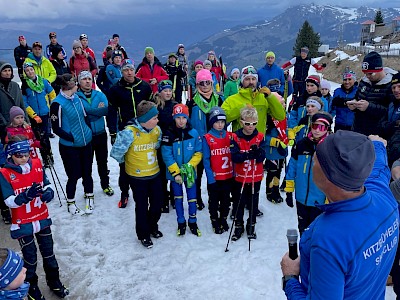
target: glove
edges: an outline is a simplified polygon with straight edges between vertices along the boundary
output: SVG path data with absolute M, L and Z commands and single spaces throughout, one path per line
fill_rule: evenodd
M 183 184 L 183 180 L 181 175 L 176 175 L 175 178 L 175 182 L 178 184 Z
M 277 138 L 272 137 L 270 142 L 270 146 L 273 147 L 279 147 L 281 144 L 282 143 L 286 146 L 284 143 Z
M 271 93 L 270 89 L 267 87 L 263 87 L 259 89 L 259 92 L 263 94 L 264 94 L 265 97 L 268 97 Z
M 326 62 L 325 64 L 324 62 L 321 66 L 324 68 L 327 66 Z
M 37 124 L 38 124 L 42 123 L 42 119 L 40 118 L 41 117 L 36 115 L 33 119 L 34 119 Z
M 287 146 L 284 142 L 279 140 L 279 146 L 283 148 L 284 149 L 288 148 L 287 147 Z
M 48 203 L 49 202 L 54 198 L 54 192 L 49 186 L 41 196 L 41 201 L 44 202 Z
M 43 193 L 42 186 L 38 183 L 33 183 L 32 186 L 25 191 L 27 198 L 31 200 L 38 196 L 39 196 Z
M 293 146 L 295 144 L 295 140 L 294 139 L 290 139 L 288 145 L 289 146 Z
M 188 163 L 184 164 L 183 164 L 180 169 L 180 173 L 186 182 L 188 188 L 192 187 L 195 182 L 195 174 L 193 166 Z
M 111 133 L 110 135 L 111 141 L 111 145 L 115 145 L 113 144 L 115 143 L 117 134 L 115 133 Z
M 284 189 L 285 192 L 288 193 L 293 193 L 294 191 L 294 180 L 287 180 L 285 181 L 286 183 L 286 187 Z
M 258 157 L 259 151 L 259 147 L 255 144 L 254 144 L 250 146 L 250 150 L 248 152 L 248 159 L 256 159 Z
M 289 140 L 294 140 L 295 138 L 296 133 L 295 133 L 293 129 L 289 128 L 288 130 L 288 134 L 287 135 Z

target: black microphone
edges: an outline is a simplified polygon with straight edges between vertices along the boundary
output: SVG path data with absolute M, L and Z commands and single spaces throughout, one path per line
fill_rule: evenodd
M 289 257 L 293 260 L 294 260 L 298 257 L 297 246 L 298 234 L 296 229 L 288 229 L 287 231 L 287 235 L 289 251 Z

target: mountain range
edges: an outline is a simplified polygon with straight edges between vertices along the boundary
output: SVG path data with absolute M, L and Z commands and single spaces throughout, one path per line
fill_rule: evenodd
M 204 59 L 208 51 L 212 49 L 218 55 L 222 55 L 224 62 L 230 68 L 236 66 L 242 67 L 250 64 L 259 67 L 265 65 L 265 52 L 274 51 L 276 55 L 276 62 L 281 63 L 293 57 L 293 48 L 297 35 L 305 20 L 309 22 L 315 32 L 319 33 L 322 44 L 329 44 L 330 48 L 335 48 L 340 40 L 347 43 L 360 42 L 361 23 L 367 20 L 374 20 L 376 9 L 363 6 L 358 8 L 349 8 L 327 5 L 313 5 L 299 5 L 291 7 L 270 20 L 261 21 L 245 26 L 238 26 L 224 30 L 201 41 L 192 45 L 186 49 L 191 60 Z M 400 8 L 381 9 L 386 24 L 391 25 L 392 19 L 400 15 Z

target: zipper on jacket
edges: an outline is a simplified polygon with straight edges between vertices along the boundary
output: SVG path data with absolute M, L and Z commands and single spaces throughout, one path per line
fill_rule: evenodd
M 72 100 L 73 106 L 78 116 L 79 123 L 82 133 L 85 146 L 86 144 L 87 146 L 87 144 L 84 132 L 82 125 L 80 116 L 79 115 L 79 111 L 76 109 L 74 99 Z

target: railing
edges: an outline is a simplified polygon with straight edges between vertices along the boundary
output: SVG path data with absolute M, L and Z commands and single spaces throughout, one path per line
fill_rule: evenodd
M 388 51 L 388 45 L 381 45 L 361 46 L 357 46 L 345 45 L 342 50 L 347 50 L 356 52 L 358 53 L 367 54 L 370 52 L 375 51 L 385 56 L 400 56 L 400 49 L 389 49 Z

